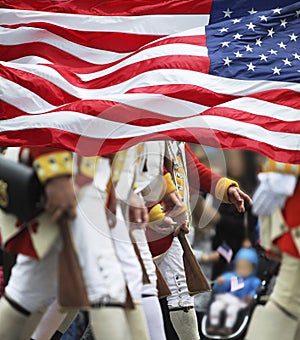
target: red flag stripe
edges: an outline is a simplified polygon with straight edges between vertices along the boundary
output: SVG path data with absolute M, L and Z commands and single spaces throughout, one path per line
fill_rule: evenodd
M 95 155 L 98 150 L 98 154 L 105 154 L 118 151 L 123 148 L 127 148 L 137 143 L 149 140 L 157 140 L 168 139 L 183 140 L 194 143 L 199 143 L 199 139 L 203 143 L 215 147 L 221 147 L 225 149 L 239 149 L 244 148 L 264 154 L 273 159 L 277 159 L 283 162 L 290 163 L 300 163 L 300 152 L 299 150 L 288 153 L 281 148 L 265 143 L 253 140 L 245 137 L 216 130 L 208 130 L 199 128 L 181 129 L 162 134 L 158 133 L 144 137 L 112 139 L 107 139 L 103 140 L 90 138 L 59 130 L 53 129 L 49 130 L 40 128 L 39 130 L 33 129 L 22 131 L 22 138 L 21 140 L 19 131 L 9 131 L 1 134 L 1 139 L 4 144 L 11 145 L 11 141 L 14 140 L 14 145 L 19 146 L 23 145 L 24 139 L 28 140 L 27 145 L 53 146 L 60 148 L 62 143 L 64 144 L 66 149 L 75 151 L 85 155 Z
M 157 14 L 175 14 L 179 13 L 194 14 L 209 14 L 211 9 L 212 1 L 210 0 L 182 0 L 178 1 L 170 0 L 151 0 L 150 4 L 148 0 L 121 1 L 117 0 L 88 0 L 68 0 L 55 2 L 51 0 L 45 0 L 38 2 L 33 2 L 30 0 L 3 0 L 1 4 L 2 8 L 7 8 L 27 10 L 35 10 L 51 12 L 82 14 L 102 16 L 103 15 L 112 16 L 117 15 L 117 16 Z
M 120 62 L 125 58 L 129 58 L 146 50 L 159 46 L 170 44 L 180 43 L 190 45 L 206 46 L 206 39 L 204 34 L 195 35 L 202 30 L 191 30 L 193 35 L 189 36 L 187 31 L 185 36 L 173 36 L 160 39 L 143 46 L 137 50 L 131 50 L 133 51 L 130 55 L 127 53 L 115 53 L 114 49 L 108 50 L 104 50 L 92 48 L 88 45 L 86 40 L 86 44 L 78 44 L 74 45 L 69 39 L 61 39 L 61 37 L 54 35 L 42 30 L 42 35 L 39 35 L 38 41 L 33 42 L 35 33 L 40 32 L 17 32 L 14 30 L 9 30 L 2 33 L 1 38 L 2 47 L 0 51 L 2 56 L 2 60 L 8 61 L 29 55 L 37 55 L 57 64 L 63 65 L 67 62 L 69 67 L 73 64 L 68 60 L 65 62 L 62 57 L 60 60 L 55 60 L 56 54 L 60 55 L 75 62 L 74 67 L 84 67 L 87 62 L 87 66 L 94 65 L 99 65 L 100 69 L 104 67 L 103 65 L 110 64 L 113 62 Z M 120 46 L 122 42 L 118 41 L 117 45 L 112 42 L 112 45 Z M 82 33 L 83 38 L 86 33 Z
M 9 28 L 12 38 L 16 28 L 26 33 L 26 31 L 31 32 L 26 28 L 31 27 L 37 28 L 36 33 L 40 31 L 41 35 L 43 31 L 52 33 L 67 40 L 80 45 L 87 46 L 91 48 L 107 50 L 119 53 L 128 53 L 136 50 L 142 46 L 147 44 L 164 36 L 162 35 L 132 34 L 128 33 L 112 32 L 87 32 L 69 29 L 55 25 L 42 22 L 33 22 L 35 23 L 12 25 L 3 25 L 3 27 Z
M 169 35 L 197 27 L 205 26 L 208 22 L 209 16 L 198 14 L 186 14 L 158 15 L 136 16 L 101 16 L 57 13 L 52 13 L 37 11 L 23 11 L 6 9 L 0 8 L 0 15 L 1 23 L 7 27 L 12 27 L 19 24 L 30 24 L 35 22 L 40 23 L 42 22 L 60 26 L 68 29 L 86 32 L 114 32 L 136 34 L 146 34 L 150 36 L 163 35 Z
M 109 120 L 113 114 L 114 122 L 129 124 L 137 126 L 155 126 L 168 123 L 169 122 L 178 122 L 178 127 L 184 119 L 197 115 L 197 113 L 180 117 L 167 115 L 163 113 L 154 112 L 149 110 L 125 105 L 121 103 L 110 101 L 94 101 L 88 100 L 86 101 L 78 101 L 60 108 L 59 108 L 52 112 L 68 112 L 79 113 Z M 255 121 L 255 125 L 260 126 L 267 131 L 280 131 L 281 133 L 296 134 L 300 134 L 300 119 L 290 117 L 290 121 L 284 121 L 277 118 L 272 118 L 265 116 L 260 116 L 246 111 L 238 110 L 232 108 L 214 107 L 198 113 L 204 120 L 206 116 L 214 116 L 228 118 L 237 121 L 251 124 Z M 10 105 L 6 104 L 6 108 L 12 112 L 11 116 L 9 118 L 20 116 L 20 111 Z
M 73 95 L 67 99 L 71 91 L 67 92 L 65 90 L 64 83 L 60 84 L 57 80 L 57 86 L 53 85 L 53 80 L 48 75 L 49 81 L 45 79 L 20 70 L 6 68 L 2 66 L 0 70 L 5 78 L 12 80 L 34 92 L 51 104 L 56 106 L 63 105 L 67 100 L 71 101 L 78 98 L 84 98 L 88 95 L 92 99 L 100 98 L 98 94 L 94 94 L 93 89 L 88 93 L 84 92 L 81 94 L 80 89 L 72 87 L 73 91 Z M 230 96 L 210 91 L 200 86 L 192 85 L 182 83 L 179 85 L 164 85 L 152 86 L 145 88 L 138 88 L 130 90 L 131 93 L 154 93 L 163 94 L 167 96 L 208 106 L 215 106 L 232 100 L 242 96 Z M 260 99 L 271 102 L 274 96 L 273 92 L 274 90 L 267 90 L 269 91 L 264 91 L 260 94 L 259 92 L 254 95 L 251 93 L 248 94 L 249 97 Z M 287 92 L 290 91 L 291 103 L 291 110 L 295 101 L 292 90 L 283 89 L 283 93 L 286 98 Z M 280 98 L 280 89 L 275 90 L 277 97 Z M 285 109 L 288 110 L 287 104 L 285 101 Z M 281 104 L 280 99 L 277 104 Z M 56 93 L 55 97 L 52 93 Z

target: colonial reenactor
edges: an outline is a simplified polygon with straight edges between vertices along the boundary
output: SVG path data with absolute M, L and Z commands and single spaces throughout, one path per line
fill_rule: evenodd
M 126 204 L 126 208 L 132 211 L 134 210 L 135 218 L 138 219 L 138 215 L 144 208 L 143 206 L 134 208 L 127 204 L 129 195 L 133 193 L 132 189 L 136 160 L 136 148 L 134 147 L 129 150 L 119 152 L 115 155 L 111 155 L 104 157 L 82 157 L 77 155 L 77 170 L 75 178 L 76 183 L 79 188 L 80 201 L 82 201 L 91 188 L 96 188 L 100 197 L 94 197 L 94 201 L 98 204 L 107 206 L 106 213 L 111 224 L 109 233 L 104 236 L 112 239 L 132 298 L 134 303 L 134 309 L 125 309 L 126 318 L 128 322 L 132 339 L 148 339 L 148 329 L 145 318 L 142 303 L 142 291 L 143 287 L 141 266 L 138 260 L 129 236 L 129 231 L 119 204 L 119 200 Z M 42 321 L 47 320 L 41 323 L 34 333 L 33 339 L 41 340 L 52 335 L 58 327 L 62 317 L 60 313 L 51 307 L 44 316 Z M 103 222 L 103 216 L 99 216 L 98 209 L 92 209 L 92 211 L 83 210 L 79 209 L 78 214 L 83 216 L 80 220 L 81 229 L 74 232 L 83 232 L 91 227 L 99 233 L 104 233 L 101 226 Z M 164 339 L 164 333 L 159 334 L 157 328 L 163 329 L 163 327 L 158 327 L 157 323 L 152 322 L 151 326 L 160 339 Z M 122 182 L 121 196 L 116 197 L 114 187 L 118 185 L 118 182 Z M 115 328 L 115 319 L 113 316 L 106 324 L 106 329 Z M 101 197 L 101 192 L 106 192 L 108 196 L 105 203 Z M 150 306 L 151 313 L 161 311 Z M 124 178 L 124 167 L 130 169 Z M 107 162 L 112 163 L 113 166 L 106 167 Z M 82 250 L 87 246 L 84 242 L 82 246 Z M 93 328 L 98 327 L 95 323 Z M 111 266 L 111 271 L 115 268 Z M 89 208 L 94 206 L 88 205 Z
M 110 232 L 106 217 L 104 204 L 99 203 L 99 196 L 105 203 L 106 199 L 106 191 L 101 191 L 93 187 L 87 188 L 87 193 L 79 203 L 76 218 L 76 197 L 71 179 L 72 169 L 72 153 L 63 151 L 45 148 L 24 148 L 21 153 L 21 158 L 25 157 L 36 170 L 37 175 L 44 188 L 46 199 L 46 211 L 28 224 L 17 223 L 13 216 L 2 216 L 1 228 L 11 225 L 11 231 L 4 233 L 4 243 L 7 249 L 20 252 L 9 283 L 0 304 L 0 338 L 17 340 L 22 333 L 23 327 L 29 315 L 42 307 L 47 306 L 56 294 L 57 258 L 60 247 L 58 240 L 58 232 L 53 236 L 56 225 L 53 221 L 58 220 L 64 213 L 68 213 L 69 217 L 74 219 L 73 228 L 80 256 L 79 257 L 85 281 L 89 299 L 92 307 L 90 314 L 94 329 L 95 337 L 100 339 L 130 339 L 130 332 L 124 309 L 126 294 L 126 287 L 123 272 L 119 261 L 115 253 L 112 241 L 108 236 Z M 38 241 L 34 242 L 32 235 L 36 236 L 46 223 L 48 223 L 42 239 L 45 243 L 41 247 Z M 101 216 L 101 233 L 93 227 L 100 225 L 94 221 L 96 215 Z M 112 317 L 117 323 L 119 327 L 107 327 Z M 103 166 L 108 168 L 108 175 L 110 172 L 110 165 L 109 160 L 103 160 Z M 91 226 L 83 231 L 82 225 L 83 220 Z M 50 235 L 47 239 L 48 228 Z M 47 241 L 51 241 L 50 246 Z
M 274 259 L 281 260 L 281 267 L 275 285 L 274 289 L 266 306 L 258 306 L 255 311 L 251 321 L 249 330 L 246 338 L 249 340 L 261 340 L 268 339 L 277 340 L 281 339 L 292 340 L 298 340 L 300 337 L 300 293 L 299 289 L 300 273 L 300 218 L 299 214 L 300 194 L 300 183 L 299 179 L 300 171 L 300 166 L 296 165 L 281 163 L 268 159 L 263 166 L 262 171 L 259 175 L 260 184 L 253 197 L 253 204 L 254 212 L 261 217 L 259 219 L 260 231 L 260 242 L 270 256 Z
M 144 207 L 136 193 L 140 191 L 138 187 L 142 184 L 137 180 L 135 171 L 140 165 L 140 155 L 142 150 L 141 145 L 118 153 L 110 157 L 112 161 L 111 172 L 106 172 L 105 168 L 101 162 L 101 157 L 77 157 L 78 169 L 76 176 L 76 183 L 81 189 L 80 196 L 84 196 L 86 191 L 92 184 L 97 187 L 100 191 L 106 191 L 110 192 L 110 201 L 114 198 L 115 207 L 110 202 L 106 202 L 107 212 L 110 221 L 113 225 L 110 231 L 129 289 L 135 305 L 135 310 L 126 310 L 126 315 L 129 322 L 131 334 L 134 339 L 145 339 L 149 331 L 151 339 L 165 339 L 163 320 L 158 299 L 156 285 L 156 277 L 155 268 L 145 235 L 143 219 L 143 211 Z M 137 261 L 129 235 L 130 232 L 133 235 L 138 246 L 150 282 L 143 284 L 141 266 Z M 143 307 L 146 316 L 148 327 L 143 320 L 140 302 L 142 302 Z M 90 227 L 85 225 L 89 219 L 90 212 L 82 222 L 83 229 Z M 96 223 L 94 227 L 97 231 L 102 221 L 95 219 L 92 224 Z M 106 177 L 110 174 L 112 186 L 108 187 Z M 114 327 L 115 320 L 111 318 L 111 323 L 108 322 L 108 327 Z M 49 328 L 46 332 L 35 332 L 36 337 L 41 334 L 49 334 Z M 143 185 L 147 184 L 152 179 L 149 177 L 143 180 Z M 132 203 L 132 196 L 135 196 L 136 200 Z M 52 314 L 52 320 L 58 317 Z M 133 206 L 138 209 L 132 211 Z M 130 217 L 130 210 L 134 216 Z M 51 328 L 55 324 L 51 322 Z M 100 198 L 98 203 L 101 204 Z
M 160 145 L 156 142 L 151 142 L 156 151 L 152 151 L 152 155 L 149 159 L 154 157 L 156 152 L 157 158 L 164 154 L 166 159 L 162 161 L 165 169 L 164 173 L 168 172 L 171 176 L 176 189 L 182 200 L 181 212 L 187 211 L 186 215 L 181 213 L 179 221 L 174 215 L 178 215 L 178 212 L 172 212 L 173 206 L 164 205 L 165 209 L 159 204 L 154 205 L 150 210 L 149 214 L 152 228 L 156 230 L 148 230 L 148 236 L 150 248 L 154 257 L 163 254 L 160 258 L 158 262 L 159 267 L 171 291 L 172 295 L 167 298 L 172 323 L 180 339 L 199 339 L 198 329 L 196 315 L 194 309 L 194 300 L 189 294 L 182 257 L 183 253 L 182 248 L 176 236 L 182 228 L 188 233 L 188 227 L 184 221 L 188 221 L 189 210 L 190 190 L 197 192 L 201 189 L 212 194 L 223 201 L 233 203 L 240 212 L 244 211 L 244 200 L 251 201 L 249 197 L 240 190 L 237 183 L 229 179 L 220 176 L 214 173 L 199 162 L 185 143 L 168 141 Z M 168 230 L 173 225 L 169 224 L 166 226 L 165 219 L 169 214 L 178 224 L 175 233 L 164 237 L 160 236 L 155 236 L 155 231 L 162 233 L 164 233 L 164 229 Z M 169 188 L 173 185 L 169 183 Z M 160 225 L 162 220 L 164 225 Z M 155 220 L 161 222 L 155 223 Z

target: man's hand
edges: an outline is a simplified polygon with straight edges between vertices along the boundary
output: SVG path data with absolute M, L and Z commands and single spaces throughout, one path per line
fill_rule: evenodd
M 162 220 L 157 223 L 152 223 L 149 225 L 151 229 L 161 234 L 166 235 L 172 234 L 174 231 L 174 229 L 177 224 L 177 223 L 173 221 L 173 219 L 169 216 L 165 216 Z
M 186 223 L 179 225 L 181 226 L 176 227 L 176 228 L 173 234 L 175 238 L 177 236 L 178 236 L 181 231 L 183 231 L 183 233 L 188 234 L 189 232 L 189 228 L 187 222 L 184 222 Z
M 53 221 L 56 222 L 66 213 L 73 220 L 76 216 L 76 197 L 73 184 L 69 177 L 64 177 L 53 178 L 47 183 L 45 187 L 46 199 L 46 203 L 45 208 L 51 215 Z
M 221 276 L 216 279 L 216 280 L 218 284 L 223 285 L 225 282 L 225 278 Z
M 141 229 L 145 228 L 149 220 L 148 210 L 147 209 L 139 196 L 134 192 L 133 191 L 130 198 L 129 207 L 129 216 L 130 228 L 133 229 Z
M 189 233 L 189 228 L 187 222 L 187 214 L 186 209 L 182 209 L 183 207 L 180 209 L 183 210 L 181 213 L 171 218 L 176 222 L 177 226 L 174 232 L 174 237 L 178 236 L 181 231 L 182 231 L 186 234 Z
M 177 191 L 174 191 L 164 196 L 166 197 L 164 197 L 162 200 L 163 204 L 164 202 L 165 213 L 172 217 L 178 215 L 178 214 L 181 210 L 183 205 L 181 196 L 179 194 Z
M 220 257 L 220 254 L 216 251 L 215 251 L 210 254 L 206 254 L 206 253 L 202 255 L 202 259 L 201 259 L 203 263 L 210 263 L 218 261 Z
M 244 299 L 244 301 L 248 304 L 252 301 L 252 297 L 250 296 L 246 296 Z
M 233 204 L 234 204 L 237 210 L 241 213 L 245 212 L 245 201 L 252 205 L 252 201 L 250 197 L 236 186 L 230 186 L 227 193 L 229 201 Z

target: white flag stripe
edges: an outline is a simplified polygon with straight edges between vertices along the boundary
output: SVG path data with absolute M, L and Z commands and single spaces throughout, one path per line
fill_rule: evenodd
M 206 57 L 208 56 L 208 52 L 206 47 L 198 46 L 187 44 L 174 43 L 172 44 L 157 46 L 143 50 L 138 53 L 131 56 L 122 61 L 117 64 L 100 71 L 92 73 L 80 74 L 76 74 L 80 79 L 84 81 L 89 81 L 104 76 L 121 68 L 139 62 L 154 58 L 176 55 L 181 56 L 191 56 Z
M 0 76 L 0 88 L 1 100 L 21 110 L 26 113 L 37 114 L 53 110 L 58 107 L 52 105 L 35 93 L 29 90 L 14 82 Z M 1 120 L 1 125 L 5 122 Z
M 223 104 L 217 105 L 214 107 L 220 107 L 233 109 L 237 110 L 244 111 L 260 116 L 266 116 L 278 119 L 284 121 L 289 122 L 296 121 L 300 121 L 300 110 L 285 106 L 249 97 L 244 97 L 242 98 L 235 99 Z
M 87 99 L 109 100 L 137 108 L 172 117 L 186 117 L 198 114 L 208 109 L 210 107 L 183 100 L 165 96 L 161 94 L 144 94 L 135 93 L 131 94 L 111 95 L 100 97 L 91 97 Z M 54 106 L 50 104 L 42 98 L 33 92 L 5 78 L 0 77 L 0 88 L 5 89 L 1 95 L 2 100 L 28 114 L 39 114 L 54 110 L 58 108 L 58 106 Z
M 189 70 L 173 69 L 166 69 L 152 70 L 133 77 L 119 84 L 99 89 L 86 89 L 77 87 L 71 84 L 55 70 L 45 65 L 26 65 L 7 62 L 0 62 L 0 64 L 40 76 L 78 98 L 90 98 L 94 96 L 100 97 L 105 95 L 125 93 L 132 89 L 147 86 L 182 84 L 191 85 L 207 88 L 211 91 L 222 94 L 226 94 L 236 96 L 245 96 L 265 91 L 285 88 L 296 92 L 300 92 L 300 84 L 295 83 L 279 82 L 263 80 L 256 80 L 258 81 L 232 79 L 220 77 Z
M 201 113 L 210 108 L 209 107 L 195 103 L 179 99 L 169 97 L 159 94 L 146 94 L 134 93 L 130 94 L 98 96 L 91 92 L 91 96 L 84 98 L 87 99 L 108 100 L 149 111 L 172 117 L 186 117 L 196 115 Z M 232 100 L 232 101 L 216 106 L 219 107 L 229 108 L 242 111 L 246 111 L 252 114 L 260 116 L 266 116 L 288 122 L 300 121 L 300 110 L 268 102 L 253 98 L 245 97 Z M 57 107 L 50 104 L 33 92 L 7 79 L 0 77 L 0 87 L 4 89 L 1 99 L 27 113 L 36 114 L 53 110 Z
M 134 126 L 130 124 L 125 124 L 95 117 L 76 112 L 68 111 L 60 111 L 45 114 L 23 117 L 23 116 L 5 120 L 1 123 L 0 132 L 15 131 L 30 129 L 50 128 L 57 129 L 84 136 L 103 139 L 107 138 L 116 139 L 120 139 L 120 132 L 123 138 L 131 138 L 139 136 L 146 136 L 153 133 L 174 130 L 182 128 L 187 129 L 200 128 L 217 130 L 241 136 L 288 150 L 300 150 L 300 135 L 267 130 L 257 125 L 238 121 L 228 118 L 217 116 L 198 116 L 179 120 L 175 122 L 153 126 Z
M 24 64 L 52 64 L 52 62 L 44 58 L 38 57 L 40 56 L 29 55 L 27 56 L 21 57 L 16 59 L 10 60 L 10 62 Z
M 174 33 L 181 32 L 193 28 L 207 25 L 209 21 L 209 15 L 203 14 L 162 14 L 135 16 L 105 16 L 89 15 L 62 13 L 50 13 L 38 11 L 19 10 L 7 9 L 0 9 L 0 20 L 3 25 L 9 25 L 26 24 L 38 22 L 42 22 L 49 23 L 73 30 L 77 30 L 89 32 L 110 32 L 127 33 L 153 35 L 170 35 Z
M 116 61 L 129 55 L 131 53 L 120 53 L 92 48 L 77 44 L 45 30 L 36 28 L 31 28 L 25 27 L 20 30 L 18 29 L 13 30 L 13 34 L 11 34 L 10 30 L 3 28 L 0 29 L 0 44 L 10 46 L 34 42 L 36 43 L 41 42 L 48 44 L 57 48 L 84 61 L 96 64 L 106 64 L 111 62 Z
M 148 46 L 154 43 L 161 42 L 159 41 L 165 40 L 170 38 L 183 37 L 198 36 L 202 36 L 206 35 L 206 33 L 205 26 L 197 27 L 199 26 L 195 27 L 194 27 L 185 31 L 175 33 L 165 37 L 165 36 L 155 40 L 154 42 L 152 41 L 148 43 L 143 46 L 144 47 Z
M 70 41 L 45 30 L 25 27 L 22 32 L 17 31 L 20 29 L 13 30 L 2 28 L 0 28 L 0 44 L 8 46 L 33 42 L 42 42 L 55 47 L 84 61 L 98 65 L 106 64 L 123 58 L 129 55 L 129 57 L 117 64 L 102 71 L 89 74 L 82 75 L 82 80 L 89 80 L 108 74 L 125 66 L 141 61 L 162 56 L 177 55 L 208 56 L 208 52 L 206 47 L 189 44 L 174 43 L 158 46 L 150 47 L 130 56 L 131 53 L 120 53 L 97 49 L 87 47 Z M 31 54 L 30 50 L 27 51 Z

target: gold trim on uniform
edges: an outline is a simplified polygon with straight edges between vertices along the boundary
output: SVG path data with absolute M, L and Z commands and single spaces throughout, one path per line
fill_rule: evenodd
M 165 195 L 169 194 L 175 191 L 176 189 L 176 187 L 173 181 L 172 177 L 170 173 L 166 173 L 163 177 L 164 177 L 164 183 L 165 191 Z
M 8 185 L 4 180 L 0 180 L 0 205 L 2 208 L 6 208 L 8 206 L 9 202 L 8 189 Z
M 82 157 L 82 159 L 80 161 L 80 165 L 79 167 L 80 173 L 89 178 L 93 179 L 95 174 L 96 168 L 99 158 L 99 156 L 93 156 L 91 157 Z
M 68 175 L 72 175 L 72 153 L 65 151 L 58 151 L 42 155 L 36 158 L 33 163 L 33 166 L 41 183 L 45 183 L 49 179 L 61 176 Z
M 160 204 L 156 204 L 150 209 L 149 214 L 149 221 L 152 222 L 156 222 L 161 220 L 164 219 L 165 215 L 165 214 L 161 205 Z
M 176 184 L 177 190 L 179 194 L 182 198 L 184 198 L 185 180 L 184 181 L 185 176 L 185 172 L 183 164 L 183 160 L 181 154 L 180 154 L 176 156 L 176 158 L 177 162 L 174 165 L 174 179 Z
M 238 183 L 237 182 L 232 180 L 225 177 L 222 177 L 217 183 L 215 189 L 215 196 L 216 198 L 225 202 L 229 203 L 228 194 L 228 188 L 231 186 L 239 187 Z
M 113 159 L 112 168 L 112 181 L 114 184 L 118 182 L 121 176 L 124 166 L 127 154 L 127 150 L 121 150 L 116 153 Z
M 298 177 L 300 176 L 300 165 L 298 164 L 291 164 L 279 162 L 277 162 L 271 159 L 267 159 L 269 160 L 266 160 L 262 168 L 262 171 L 265 172 L 276 172 L 288 174 L 292 174 Z

